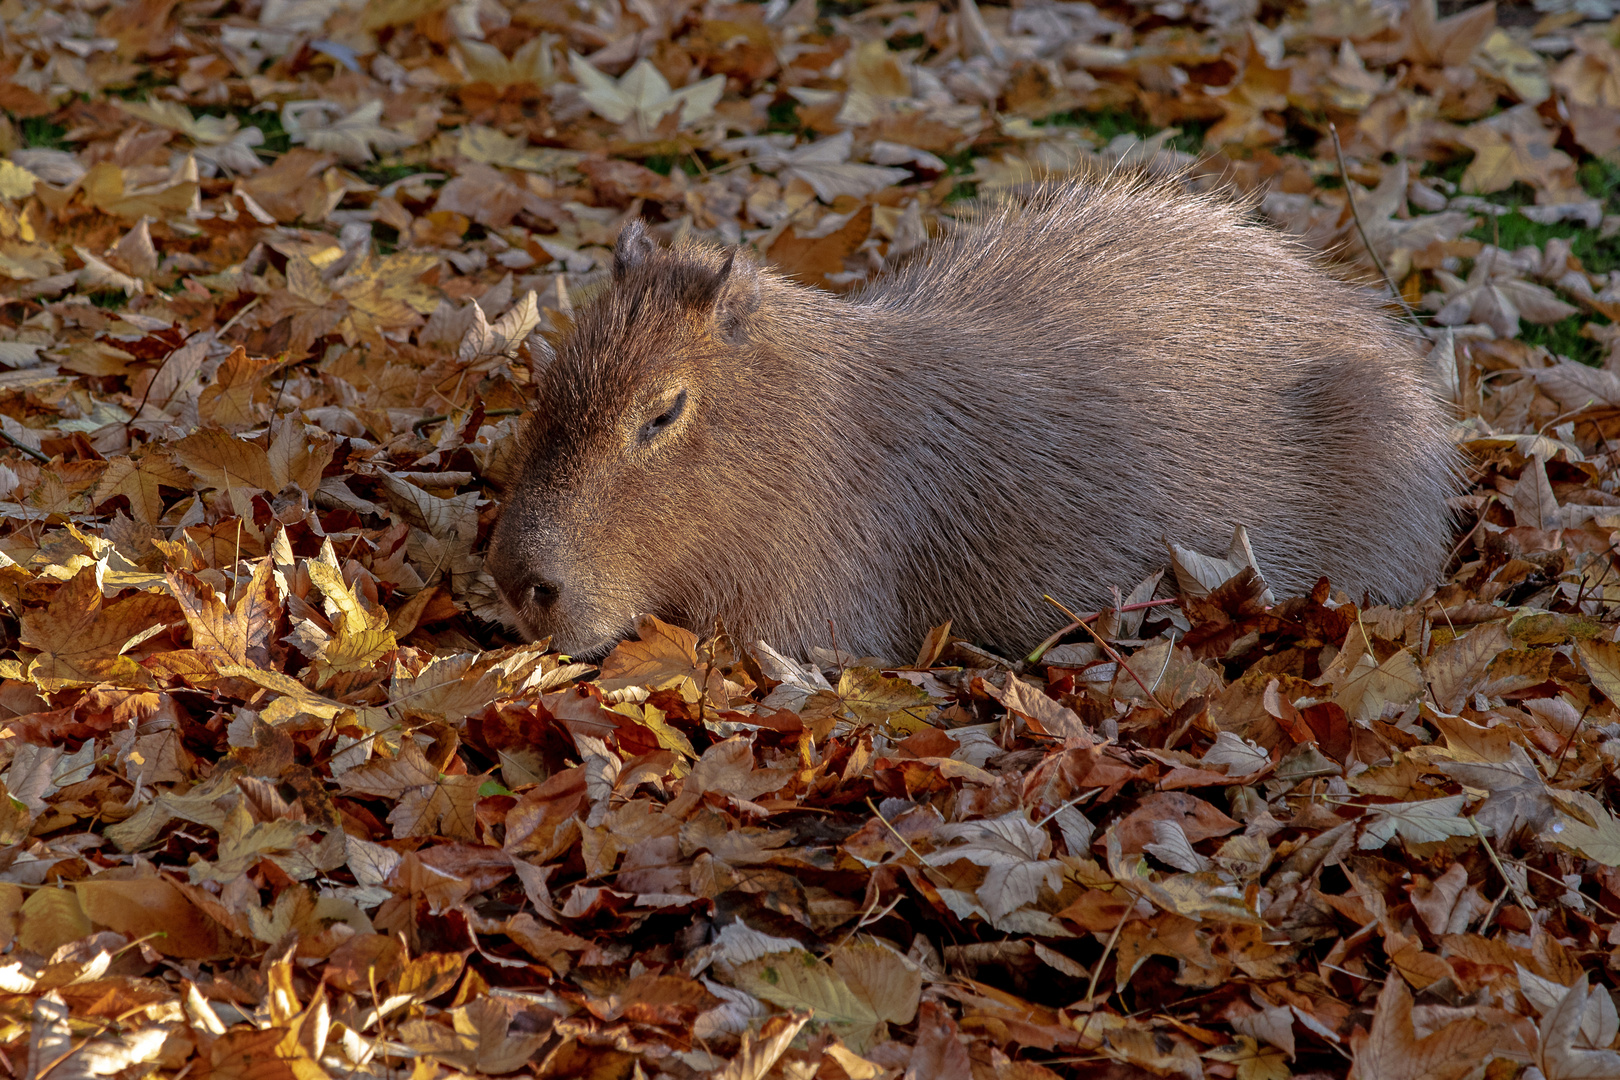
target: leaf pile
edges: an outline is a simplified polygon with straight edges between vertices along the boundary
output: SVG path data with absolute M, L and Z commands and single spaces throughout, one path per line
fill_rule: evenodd
M 624 0 L 0 0 L 0 785 L 0 1069 L 26 1077 L 435 1077 L 1016 1080 L 1064 1076 L 1620 1079 L 1620 704 L 1620 330 L 1620 16 L 1611 0 L 1437 9 L 1435 2 L 1176 0 L 992 3 Z M 1007 662 L 937 629 L 915 658 L 785 657 L 763 644 L 646 621 L 597 668 L 513 640 L 481 561 L 528 382 L 525 338 L 556 331 L 601 282 L 619 226 L 641 215 L 659 236 L 747 244 L 805 284 L 847 290 L 927 240 L 972 196 L 1089 165 L 1169 167 L 1252 194 L 1259 211 L 1417 309 L 1471 466 L 1450 582 L 1408 608 L 1363 607 L 1330 588 L 1274 603 L 1240 540 L 1226 559 L 1177 552 L 1178 605 L 1152 602 L 1157 582 L 1118 582 L 1120 601 L 1027 662 Z

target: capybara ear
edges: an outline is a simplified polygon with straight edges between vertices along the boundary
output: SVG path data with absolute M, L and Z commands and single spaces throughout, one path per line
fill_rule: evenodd
M 644 222 L 637 217 L 625 225 L 618 236 L 613 255 L 612 275 L 615 282 L 622 281 L 628 272 L 645 261 L 656 248 L 655 242 L 647 233 Z
M 717 326 L 724 337 L 734 337 L 741 331 L 743 322 L 758 306 L 760 299 L 760 277 L 758 269 L 745 254 L 740 259 L 738 250 L 734 248 L 716 273 L 698 282 L 687 297 L 688 302 L 696 309 L 712 308 Z

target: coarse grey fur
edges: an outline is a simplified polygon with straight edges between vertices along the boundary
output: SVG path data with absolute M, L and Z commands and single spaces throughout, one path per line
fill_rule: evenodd
M 1261 569 L 1279 596 L 1308 591 L 1323 573 L 1357 599 L 1412 600 L 1436 579 L 1446 556 L 1458 473 L 1446 417 L 1406 336 L 1366 292 L 1331 276 L 1302 248 L 1219 196 L 1193 196 L 1164 181 L 1093 178 L 1047 184 L 1025 200 L 998 203 L 848 299 L 799 286 L 743 257 L 693 243 L 660 251 L 635 223 L 620 237 L 611 288 L 577 314 L 575 327 L 536 375 L 537 403 L 488 561 L 523 630 L 582 656 L 601 655 L 646 611 L 702 631 L 719 615 L 733 633 L 795 653 L 832 642 L 853 653 L 908 659 L 930 627 L 948 618 L 963 636 L 1017 654 L 1062 624 L 1043 592 L 1076 609 L 1099 607 L 1167 563 L 1165 540 L 1222 553 L 1237 522 L 1246 526 Z

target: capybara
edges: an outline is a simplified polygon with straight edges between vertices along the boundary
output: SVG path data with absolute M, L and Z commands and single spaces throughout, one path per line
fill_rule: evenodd
M 813 644 L 907 660 L 931 627 L 949 618 L 962 636 L 999 651 L 1025 650 L 1065 622 L 1043 593 L 1074 609 L 1101 607 L 1168 561 L 1165 541 L 1223 553 L 1236 523 L 1245 525 L 1262 572 L 1278 594 L 1308 591 L 1322 574 L 1358 599 L 1411 600 L 1436 579 L 1446 557 L 1458 471 L 1446 414 L 1407 335 L 1368 291 L 1333 277 L 1307 250 L 1222 196 L 1190 194 L 1173 181 L 1095 177 L 1054 182 L 982 209 L 849 297 L 798 285 L 741 253 L 690 242 L 665 251 L 634 221 L 618 237 L 610 282 L 555 348 L 532 336 L 536 397 L 486 563 L 524 632 L 583 658 L 603 655 L 645 612 L 704 632 L 718 615 L 734 635 L 802 655 Z

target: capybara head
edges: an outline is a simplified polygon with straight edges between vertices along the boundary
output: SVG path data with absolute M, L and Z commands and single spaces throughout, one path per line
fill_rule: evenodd
M 503 512 L 492 539 L 487 565 L 523 632 L 581 657 L 599 656 L 631 631 L 635 614 L 652 611 L 675 619 L 705 618 L 714 608 L 708 586 L 718 562 L 703 524 L 720 516 L 734 474 L 750 451 L 738 445 L 737 432 L 748 424 L 746 344 L 748 316 L 757 297 L 760 271 L 744 258 L 660 251 L 638 220 L 624 229 L 615 248 L 610 289 L 577 312 L 573 330 L 555 351 L 536 337 L 530 342 L 535 359 L 534 413 L 516 457 Z

